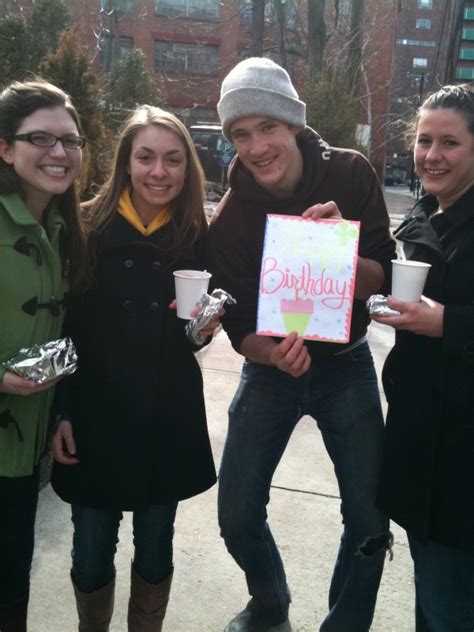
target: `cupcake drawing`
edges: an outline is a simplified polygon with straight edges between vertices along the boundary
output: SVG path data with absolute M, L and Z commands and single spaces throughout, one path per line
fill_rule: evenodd
M 295 330 L 300 336 L 304 335 L 305 330 L 314 311 L 314 302 L 310 299 L 301 299 L 297 298 L 293 300 L 287 299 L 281 299 L 281 311 L 285 327 L 287 333 L 290 333 Z

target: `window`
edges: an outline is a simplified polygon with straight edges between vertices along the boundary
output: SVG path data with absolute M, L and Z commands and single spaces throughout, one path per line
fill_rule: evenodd
M 430 30 L 431 28 L 431 19 L 418 18 L 420 19 L 416 19 L 416 27 L 417 29 L 421 29 Z
M 467 40 L 474 40 L 474 29 L 470 29 L 464 28 L 466 29 L 462 29 L 462 39 Z
M 284 4 L 286 23 L 286 28 L 294 29 L 296 26 L 299 14 L 298 4 L 293 0 L 287 0 Z M 252 25 L 252 0 L 240 0 L 240 24 L 245 25 Z M 264 16 L 265 22 L 269 24 L 274 24 L 276 13 L 274 2 L 265 2 Z
M 112 63 L 114 54 L 113 45 L 113 38 L 107 35 L 100 38 L 100 64 L 102 68 L 109 70 Z M 118 43 L 118 53 L 119 59 L 133 50 L 133 37 L 120 36 Z
M 413 68 L 427 68 L 428 64 L 428 62 L 427 58 L 413 58 Z
M 432 9 L 432 0 L 418 0 L 418 8 L 423 9 Z
M 107 11 L 116 10 L 123 13 L 129 14 L 133 14 L 134 4 L 134 0 L 100 0 L 100 5 L 102 10 Z
M 218 54 L 219 50 L 218 46 L 194 44 L 156 40 L 155 43 L 155 66 L 156 70 L 172 71 L 191 74 L 210 74 L 217 71 L 218 65 Z
M 396 44 L 405 45 L 422 46 L 433 47 L 437 46 L 435 41 L 427 40 L 414 40 L 401 38 L 397 38 L 396 40 Z
M 474 79 L 474 68 L 457 68 L 456 71 L 456 78 L 461 79 L 466 79 L 470 80 Z
M 219 16 L 219 3 L 214 0 L 155 0 L 155 14 L 162 15 L 180 17 L 188 17 L 200 20 L 210 20 L 208 21 L 218 20 Z
M 474 8 L 465 8 L 464 11 L 464 19 L 467 20 L 474 20 Z
M 420 75 L 411 75 L 410 80 L 411 87 L 419 91 L 420 87 L 422 87 L 424 83 L 424 76 Z
M 474 60 L 474 48 L 461 48 L 459 54 L 459 59 L 461 59 Z

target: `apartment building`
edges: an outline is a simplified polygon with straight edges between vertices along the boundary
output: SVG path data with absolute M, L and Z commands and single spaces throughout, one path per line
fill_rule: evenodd
M 468 0 L 460 3 L 457 38 L 455 38 L 455 53 L 453 57 L 453 62 L 454 70 L 453 75 L 454 80 L 464 82 L 474 80 L 474 2 Z

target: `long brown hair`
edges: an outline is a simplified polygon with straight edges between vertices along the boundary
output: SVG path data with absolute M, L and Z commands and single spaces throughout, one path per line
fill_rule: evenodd
M 81 135 L 81 127 L 78 114 L 69 97 L 65 92 L 48 82 L 41 80 L 23 82 L 13 82 L 0 93 L 0 137 L 10 144 L 14 142 L 13 138 L 24 119 L 40 109 L 49 109 L 57 107 L 63 107 L 73 119 Z M 53 197 L 65 221 L 67 229 L 64 244 L 65 256 L 70 260 L 71 282 L 71 289 L 76 290 L 84 285 L 87 274 L 87 262 L 84 229 L 80 219 L 79 200 L 77 184 L 73 183 L 63 194 Z M 7 194 L 17 193 L 24 199 L 24 193 L 21 181 L 13 166 L 0 159 L 0 194 Z
M 193 244 L 206 230 L 207 224 L 203 206 L 205 186 L 204 174 L 190 135 L 183 123 L 174 115 L 159 108 L 144 104 L 131 113 L 124 123 L 118 137 L 110 176 L 93 199 L 83 204 L 85 211 L 86 225 L 89 241 L 89 250 L 94 260 L 95 252 L 98 237 L 110 222 L 117 210 L 118 202 L 123 190 L 130 182 L 129 166 L 133 140 L 139 131 L 148 126 L 155 125 L 163 128 L 177 135 L 185 147 L 187 163 L 186 179 L 182 190 L 172 204 L 171 222 L 175 232 L 175 240 L 174 247 L 178 250 L 185 246 Z

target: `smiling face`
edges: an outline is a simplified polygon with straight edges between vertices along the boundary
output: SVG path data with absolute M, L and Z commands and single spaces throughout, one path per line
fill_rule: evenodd
M 0 156 L 7 164 L 12 165 L 20 179 L 25 196 L 25 205 L 35 217 L 40 217 L 43 211 L 53 196 L 65 193 L 79 175 L 83 152 L 79 149 L 69 150 L 64 148 L 61 142 L 57 142 L 53 147 L 40 147 L 26 141 L 14 141 L 9 144 L 1 138 L 0 143 Z M 22 121 L 15 134 L 23 134 L 36 131 L 42 131 L 61 137 L 67 134 L 79 135 L 78 129 L 73 119 L 65 108 L 59 106 L 51 108 L 42 108 L 37 110 Z
M 181 192 L 185 182 L 187 170 L 187 160 L 185 146 L 177 134 L 157 125 L 151 124 L 141 129 L 133 139 L 128 169 L 131 179 L 131 198 L 135 208 L 147 225 L 159 211 L 171 203 Z
M 262 117 L 246 117 L 233 122 L 230 129 L 230 135 L 239 157 L 244 166 L 250 171 L 259 185 L 277 197 L 287 197 L 294 191 L 303 173 L 303 162 L 301 153 L 296 142 L 296 135 L 300 130 L 281 121 Z
M 453 108 L 438 108 L 431 110 L 426 110 L 422 112 L 418 121 L 414 153 L 415 167 L 425 191 L 436 196 L 442 209 L 446 208 L 452 204 L 468 189 L 474 184 L 474 135 L 469 131 L 466 119 Z

